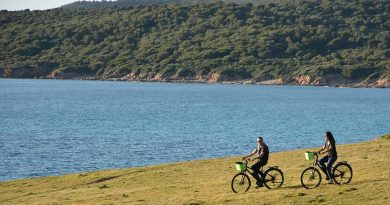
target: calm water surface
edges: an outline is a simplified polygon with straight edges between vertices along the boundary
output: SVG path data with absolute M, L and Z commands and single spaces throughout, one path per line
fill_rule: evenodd
M 105 169 L 130 167 L 198 159 L 221 157 L 246 154 L 256 146 L 256 136 L 263 135 L 272 152 L 323 145 L 323 132 L 330 129 L 334 134 L 338 144 L 358 142 L 371 139 L 381 134 L 390 133 L 390 89 L 357 89 L 313 87 L 267 86 L 207 84 L 134 83 L 122 82 L 0 79 L 0 180 L 54 175 Z

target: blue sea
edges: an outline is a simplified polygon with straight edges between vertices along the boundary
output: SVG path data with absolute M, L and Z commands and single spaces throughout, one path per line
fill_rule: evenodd
M 0 79 L 0 181 L 6 180 L 73 173 L 107 169 L 115 169 L 191 160 L 245 155 L 255 148 L 257 136 L 262 135 L 271 152 L 322 146 L 324 131 L 332 131 L 338 144 L 353 143 L 372 139 L 380 135 L 390 132 L 390 89 L 344 88 L 321 87 L 277 86 L 218 84 L 154 83 L 103 81 Z

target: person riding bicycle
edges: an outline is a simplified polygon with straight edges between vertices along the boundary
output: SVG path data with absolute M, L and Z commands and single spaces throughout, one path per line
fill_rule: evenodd
M 332 166 L 338 158 L 336 149 L 335 140 L 331 132 L 327 131 L 325 134 L 325 143 L 323 147 L 316 153 L 321 154 L 327 154 L 318 162 L 320 163 L 322 167 L 321 166 L 322 171 L 326 174 L 326 180 L 328 180 L 328 183 L 331 184 L 333 183 L 333 176 L 331 170 Z M 326 161 L 327 165 L 324 165 Z
M 259 176 L 259 173 L 262 177 L 263 175 L 263 174 L 260 170 L 260 168 L 266 165 L 268 161 L 269 155 L 269 151 L 268 147 L 264 142 L 262 137 L 260 135 L 257 140 L 257 148 L 254 150 L 248 155 L 242 158 L 243 160 L 247 160 L 249 161 L 251 160 L 250 157 L 256 154 L 257 154 L 257 158 L 256 156 L 253 160 L 258 160 L 251 168 L 253 171 L 253 176 L 257 181 L 256 183 L 258 187 L 262 187 L 263 185 L 263 183 Z

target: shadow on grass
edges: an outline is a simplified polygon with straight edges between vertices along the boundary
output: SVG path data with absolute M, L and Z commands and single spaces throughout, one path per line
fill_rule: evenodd
M 201 201 L 197 201 L 191 200 L 183 204 L 186 205 L 202 205 L 206 203 L 207 202 Z
M 86 184 L 89 185 L 103 182 L 115 179 L 116 178 L 126 175 L 132 175 L 132 174 L 145 172 L 145 170 L 136 170 L 134 171 L 133 171 L 129 173 L 113 176 L 100 178 L 100 179 L 93 181 L 89 183 Z
M 88 185 L 99 183 L 111 180 L 119 177 L 123 175 L 117 175 L 119 176 L 114 176 L 101 178 L 92 182 L 88 183 Z
M 292 189 L 301 188 L 305 188 L 301 185 L 292 185 L 290 186 L 286 186 L 282 187 L 284 186 L 280 187 L 280 189 Z

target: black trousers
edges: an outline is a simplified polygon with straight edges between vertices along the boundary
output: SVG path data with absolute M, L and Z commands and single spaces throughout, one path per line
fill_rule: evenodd
M 263 177 L 263 175 L 264 173 L 260 171 L 261 170 L 259 169 L 267 164 L 267 160 L 261 159 L 253 165 L 252 164 L 251 168 L 253 171 L 253 172 L 252 176 L 258 181 L 256 182 L 262 183 L 262 180 L 260 179 L 259 175 Z

